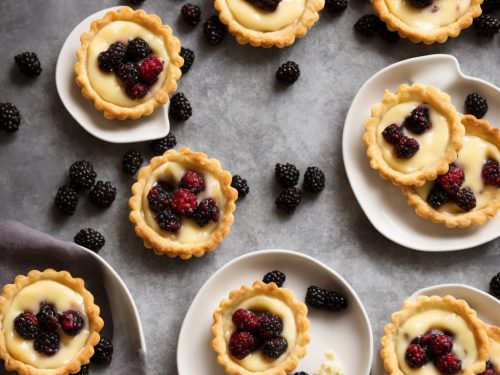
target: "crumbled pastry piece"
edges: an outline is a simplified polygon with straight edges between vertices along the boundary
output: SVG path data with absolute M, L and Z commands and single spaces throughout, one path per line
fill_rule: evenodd
M 325 354 L 325 361 L 323 362 L 318 370 L 314 372 L 314 375 L 345 375 L 344 371 L 343 371 L 342 367 L 336 359 L 335 354 L 331 351 L 327 351 Z

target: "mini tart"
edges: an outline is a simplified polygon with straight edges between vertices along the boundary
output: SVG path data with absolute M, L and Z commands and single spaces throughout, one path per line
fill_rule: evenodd
M 433 366 L 432 361 L 419 369 L 413 370 L 405 363 L 405 353 L 408 346 L 415 337 L 433 328 L 450 331 L 454 334 L 454 347 L 453 351 L 462 361 L 462 369 L 458 374 L 463 375 L 469 375 L 478 374 L 484 371 L 489 354 L 489 342 L 485 324 L 478 319 L 475 311 L 463 300 L 456 299 L 451 296 L 440 297 L 436 296 L 420 296 L 414 301 L 404 301 L 401 311 L 393 313 L 391 317 L 392 322 L 387 324 L 384 329 L 384 335 L 381 340 L 382 348 L 380 354 L 383 360 L 385 371 L 390 375 L 410 375 L 425 372 L 418 372 L 429 366 Z M 438 369 L 434 373 L 432 369 L 425 374 L 439 374 Z
M 301 38 L 305 36 L 307 32 L 319 18 L 319 13 L 323 8 L 325 4 L 325 0 L 282 0 L 274 12 L 263 11 L 246 0 L 215 0 L 214 7 L 218 11 L 221 22 L 227 25 L 229 32 L 235 36 L 238 43 L 243 44 L 249 43 L 255 47 L 263 47 L 268 48 L 274 46 L 281 48 L 292 45 L 297 37 Z
M 306 305 L 297 300 L 291 291 L 285 288 L 280 288 L 274 283 L 265 284 L 261 281 L 255 281 L 251 287 L 246 285 L 237 290 L 231 291 L 228 298 L 221 301 L 213 315 L 214 321 L 211 330 L 213 337 L 211 345 L 217 356 L 218 363 L 223 366 L 227 374 L 234 375 L 285 375 L 295 369 L 299 360 L 306 355 L 306 347 L 310 340 L 308 332 L 310 324 L 307 318 L 307 309 Z M 260 310 L 264 304 L 272 313 L 280 315 L 281 308 L 287 310 L 295 324 L 295 329 L 293 333 L 295 338 L 295 345 L 289 345 L 287 352 L 274 361 L 269 361 L 269 367 L 263 370 L 250 371 L 244 367 L 246 358 L 242 360 L 235 359 L 229 354 L 228 344 L 230 335 L 236 329 L 231 319 L 234 312 L 240 308 L 250 309 L 254 306 Z M 283 332 L 287 331 L 287 318 L 282 316 L 284 326 Z M 275 303 L 274 307 L 269 305 Z
M 365 131 L 363 137 L 363 141 L 367 147 L 367 155 L 370 160 L 370 166 L 379 173 L 382 178 L 389 179 L 396 185 L 404 186 L 411 185 L 421 186 L 427 181 L 435 179 L 439 175 L 447 172 L 449 163 L 457 159 L 457 154 L 462 146 L 462 139 L 465 131 L 449 96 L 434 87 L 417 84 L 410 86 L 403 84 L 397 89 L 395 94 L 385 89 L 383 101 L 371 108 L 371 117 L 364 123 Z M 411 159 L 397 159 L 394 153 L 393 146 L 383 138 L 382 133 L 385 127 L 397 121 L 400 126 L 405 118 L 418 104 L 427 104 L 430 108 L 430 116 L 433 126 L 423 134 L 417 135 L 410 132 L 406 133 L 420 143 L 420 149 Z
M 132 187 L 132 196 L 129 201 L 130 212 L 129 219 L 135 226 L 135 231 L 138 236 L 143 239 L 145 247 L 151 249 L 158 255 L 178 256 L 183 259 L 189 259 L 193 256 L 198 257 L 214 250 L 230 232 L 230 227 L 234 220 L 233 214 L 238 193 L 231 185 L 232 177 L 228 171 L 223 170 L 219 161 L 215 159 L 208 159 L 206 154 L 199 152 L 194 152 L 187 148 L 182 148 L 178 151 L 170 150 L 162 155 L 152 158 L 150 164 L 140 169 L 136 182 Z M 210 177 L 217 196 L 215 200 L 219 202 L 220 216 L 219 220 L 208 228 L 197 228 L 191 221 L 186 221 L 186 230 L 190 227 L 193 234 L 199 231 L 196 239 L 190 240 L 189 231 L 185 237 L 181 230 L 177 235 L 162 230 L 155 221 L 148 205 L 147 195 L 152 186 L 161 180 L 173 178 L 179 181 L 183 173 L 188 170 L 194 170 Z
M 181 75 L 180 67 L 184 64 L 180 53 L 180 40 L 174 36 L 169 26 L 164 25 L 158 16 L 147 14 L 143 9 L 135 10 L 128 7 L 123 7 L 116 11 L 110 11 L 102 19 L 91 22 L 91 30 L 81 35 L 81 46 L 77 51 L 77 61 L 74 66 L 76 77 L 76 83 L 81 89 L 82 94 L 85 98 L 93 101 L 96 109 L 102 112 L 107 119 L 135 119 L 152 113 L 155 108 L 164 104 L 169 100 L 169 95 L 177 89 L 177 81 Z M 160 51 L 156 51 L 153 45 L 153 52 L 159 53 L 164 63 L 163 71 L 147 96 L 142 99 L 134 100 L 126 97 L 125 91 L 114 74 L 104 73 L 99 70 L 97 58 L 99 53 L 107 49 L 109 45 L 119 40 L 125 43 L 136 37 L 141 37 L 149 42 L 153 41 Z
M 43 272 L 35 270 L 29 272 L 26 276 L 20 275 L 15 278 L 14 283 L 5 285 L 0 298 L 0 358 L 4 359 L 6 371 L 14 371 L 22 375 L 64 375 L 78 372 L 83 364 L 87 364 L 94 353 L 94 346 L 100 341 L 100 332 L 104 324 L 100 316 L 100 308 L 94 302 L 92 294 L 85 288 L 83 279 L 73 278 L 70 273 L 64 271 L 58 272 L 52 269 L 47 269 Z M 16 345 L 16 340 L 22 343 L 19 352 L 23 355 L 31 353 L 25 345 L 28 341 L 18 337 L 16 333 L 10 335 L 13 329 L 13 321 L 5 322 L 5 319 L 13 318 L 11 309 L 27 309 L 17 305 L 24 305 L 33 303 L 29 301 L 21 303 L 20 299 L 31 298 L 37 288 L 42 294 L 54 291 L 60 296 L 66 292 L 77 295 L 84 310 L 85 320 L 86 339 L 81 348 L 71 359 L 64 358 L 60 359 L 63 363 L 59 366 L 52 365 L 44 368 L 36 367 L 32 364 L 28 364 L 18 359 L 16 355 L 9 351 L 10 345 Z M 37 298 L 36 304 L 45 301 L 58 305 L 65 302 L 51 301 L 49 296 L 44 295 Z M 62 352 L 63 348 L 54 356 L 45 358 L 53 359 Z M 33 288 L 24 295 L 25 288 Z M 61 346 L 65 345 L 65 341 L 61 339 Z M 33 361 L 41 361 L 38 357 Z M 14 312 L 14 318 L 18 314 Z M 75 340 L 78 336 L 69 340 Z M 35 349 L 30 349 L 35 353 Z
M 469 212 L 459 211 L 453 203 L 448 203 L 436 210 L 428 204 L 425 198 L 431 189 L 434 182 L 429 182 L 420 188 L 410 187 L 403 187 L 402 192 L 407 196 L 408 204 L 414 207 L 416 212 L 420 217 L 434 221 L 432 222 L 443 224 L 449 228 L 458 227 L 467 227 L 473 225 L 482 225 L 488 220 L 494 218 L 500 207 L 500 189 L 492 186 L 485 186 L 481 179 L 480 170 L 478 175 L 471 176 L 466 173 L 466 179 L 462 187 L 472 187 L 478 201 L 478 206 Z M 458 155 L 457 164 L 460 168 L 462 162 L 461 153 L 470 157 L 481 157 L 482 154 L 477 154 L 480 150 L 473 147 L 477 144 L 486 145 L 491 149 L 484 149 L 483 156 L 486 158 L 493 156 L 486 154 L 496 148 L 496 155 L 500 155 L 500 129 L 492 127 L 486 120 L 477 120 L 474 116 L 468 115 L 463 115 L 461 122 L 465 127 L 466 133 L 464 139 L 464 147 Z M 478 193 L 477 186 L 480 186 Z
M 493 326 L 489 326 L 487 330 L 490 341 L 490 353 L 489 360 L 496 372 L 500 372 L 500 327 Z
M 426 44 L 431 44 L 435 42 L 443 43 L 450 37 L 455 37 L 459 35 L 462 30 L 469 27 L 472 23 L 473 19 L 481 15 L 481 4 L 483 0 L 434 0 L 432 4 L 424 8 L 418 8 L 411 5 L 409 0 L 371 0 L 374 9 L 379 16 L 387 25 L 390 30 L 395 31 L 403 38 L 407 38 L 415 43 L 422 42 Z

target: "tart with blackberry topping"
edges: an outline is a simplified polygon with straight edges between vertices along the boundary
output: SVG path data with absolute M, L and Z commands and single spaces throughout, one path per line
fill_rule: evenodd
M 163 25 L 159 16 L 146 14 L 144 10 L 133 10 L 128 7 L 123 7 L 118 10 L 108 12 L 102 19 L 92 22 L 90 31 L 81 35 L 81 46 L 77 52 L 78 60 L 74 67 L 77 85 L 81 87 L 83 96 L 94 102 L 95 107 L 102 112 L 107 119 L 135 119 L 152 113 L 155 108 L 164 104 L 169 100 L 169 95 L 175 91 L 181 74 L 180 67 L 184 64 L 180 53 L 180 41 L 173 35 L 169 26 Z
M 83 365 L 87 364 L 94 353 L 94 346 L 99 342 L 103 321 L 100 317 L 100 309 L 94 302 L 93 296 L 85 287 L 82 279 L 74 278 L 66 271 L 57 272 L 51 268 L 42 272 L 34 270 L 25 275 L 17 276 L 13 284 L 5 285 L 0 298 L 0 358 L 4 360 L 6 371 L 14 371 L 23 375 L 42 375 L 46 374 L 61 375 L 78 372 Z
M 232 177 L 228 171 L 223 170 L 218 160 L 208 158 L 204 153 L 194 152 L 187 148 L 182 148 L 178 151 L 168 150 L 163 155 L 152 158 L 150 164 L 140 169 L 136 182 L 132 187 L 132 196 L 129 201 L 130 213 L 130 221 L 135 224 L 135 233 L 143 239 L 145 247 L 152 249 L 158 255 L 166 254 L 171 257 L 178 256 L 184 260 L 195 256 L 199 257 L 215 249 L 229 233 L 232 224 L 234 220 L 233 214 L 238 193 L 231 185 Z
M 471 225 L 482 225 L 488 220 L 494 217 L 500 208 L 500 129 L 492 127 L 487 121 L 478 119 L 470 115 L 464 115 L 461 121 L 465 128 L 466 133 L 463 140 L 463 148 L 459 151 L 457 160 L 451 165 L 446 173 L 420 187 L 405 187 L 401 189 L 408 199 L 408 204 L 414 207 L 417 214 L 422 217 L 450 227 L 467 227 Z
M 223 300 L 213 314 L 214 322 L 211 329 L 213 337 L 211 345 L 217 356 L 218 363 L 223 366 L 227 374 L 238 375 L 264 374 L 269 375 L 285 375 L 295 369 L 299 360 L 306 355 L 306 347 L 310 340 L 308 330 L 310 325 L 307 316 L 307 307 L 296 299 L 291 291 L 285 288 L 279 287 L 274 283 L 267 284 L 261 281 L 255 281 L 252 286 L 243 285 L 240 289 L 231 291 L 228 298 Z
M 481 15 L 481 6 L 482 0 L 371 0 L 372 5 L 382 21 L 386 23 L 389 30 L 397 32 L 403 38 L 407 38 L 415 43 L 422 42 L 426 44 L 431 44 L 436 42 L 443 43 L 450 37 L 455 37 L 459 35 L 462 30 L 472 25 L 473 19 Z
M 399 86 L 395 93 L 386 90 L 382 102 L 372 107 L 371 116 L 365 123 L 365 129 L 363 141 L 367 147 L 367 155 L 370 160 L 370 165 L 373 169 L 377 170 L 382 178 L 391 180 L 394 184 L 404 186 L 412 185 L 421 186 L 427 181 L 435 179 L 438 175 L 447 172 L 449 164 L 457 158 L 457 154 L 462 146 L 464 128 L 455 109 L 451 103 L 450 97 L 436 88 L 417 84 L 410 86 L 404 84 Z

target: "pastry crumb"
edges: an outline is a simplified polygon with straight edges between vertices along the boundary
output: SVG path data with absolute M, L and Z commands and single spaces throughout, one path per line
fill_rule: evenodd
M 314 375 L 345 375 L 343 370 L 341 366 L 336 359 L 335 354 L 331 351 L 327 351 L 325 354 L 326 359 L 325 360 L 321 365 L 321 366 L 315 373 L 314 371 Z

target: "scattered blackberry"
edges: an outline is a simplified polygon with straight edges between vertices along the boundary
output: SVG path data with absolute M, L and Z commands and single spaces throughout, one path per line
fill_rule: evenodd
M 195 58 L 195 54 L 192 50 L 187 48 L 181 47 L 180 56 L 184 59 L 184 63 L 182 67 L 181 66 L 181 71 L 184 75 L 185 74 L 190 70 L 193 64 Z
M 440 372 L 444 374 L 450 374 L 448 375 L 457 374 L 461 370 L 462 364 L 461 360 L 456 357 L 453 353 L 448 353 L 438 357 L 434 359 L 434 363 Z
M 116 193 L 117 191 L 115 186 L 109 181 L 103 182 L 105 181 L 97 181 L 97 182 L 90 191 L 89 195 L 90 199 L 93 203 L 99 207 L 103 208 L 107 208 L 111 206 L 116 197 Z
M 418 8 L 423 8 L 428 6 L 431 5 L 433 0 L 410 0 L 411 5 Z
M 418 151 L 420 147 L 418 141 L 414 139 L 409 137 L 403 136 L 402 140 L 395 146 L 396 150 L 397 158 L 410 158 L 415 155 Z
M 473 25 L 478 35 L 488 37 L 490 38 L 500 31 L 500 22 L 493 15 L 489 14 L 483 14 L 473 20 Z
M 150 209 L 155 213 L 159 213 L 166 209 L 166 208 L 171 206 L 173 194 L 166 184 L 159 183 L 150 189 L 147 197 Z
M 101 363 L 110 364 L 112 360 L 113 351 L 113 347 L 112 343 L 105 338 L 101 337 L 99 342 L 94 348 L 94 354 L 91 360 L 94 363 L 100 364 Z
M 335 312 L 343 310 L 347 308 L 347 301 L 345 297 L 333 291 L 327 291 L 325 300 L 324 309 Z
M 16 317 L 14 321 L 14 327 L 17 333 L 24 339 L 29 340 L 35 339 L 39 332 L 39 324 L 37 319 L 35 315 L 31 312 L 23 312 Z
M 143 156 L 138 152 L 134 151 L 130 151 L 126 153 L 125 153 L 122 160 L 122 169 L 125 173 L 129 175 L 133 175 L 138 171 L 141 166 L 143 162 Z
M 274 12 L 277 8 L 281 0 L 247 0 L 255 6 L 265 11 L 270 12 Z
M 209 44 L 213 46 L 220 44 L 224 40 L 226 31 L 224 24 L 222 24 L 217 15 L 213 15 L 209 18 L 208 18 L 204 25 L 204 34 Z
M 279 336 L 283 329 L 283 323 L 280 317 L 269 312 L 265 312 L 259 316 L 259 321 L 258 332 L 259 336 L 263 339 L 271 339 Z
M 449 194 L 437 183 L 435 183 L 427 197 L 427 202 L 435 209 L 436 209 L 449 202 L 451 198 Z
M 257 346 L 257 342 L 254 336 L 249 332 L 244 331 L 242 332 L 236 331 L 232 333 L 229 342 L 229 351 L 232 356 L 240 360 L 246 357 Z
M 155 219 L 161 229 L 173 233 L 177 233 L 180 229 L 182 225 L 181 218 L 169 207 L 168 207 L 154 217 Z
M 332 311 L 339 311 L 347 308 L 348 304 L 346 298 L 340 294 L 333 291 L 329 291 L 312 285 L 308 287 L 305 300 L 307 305 L 314 308 L 320 309 L 324 309 Z
M 467 96 L 465 102 L 465 106 L 467 113 L 474 115 L 475 117 L 479 119 L 484 117 L 488 110 L 488 105 L 486 99 L 477 93 L 472 93 Z
M 406 362 L 410 367 L 414 369 L 419 368 L 429 361 L 426 351 L 421 345 L 417 344 L 410 344 L 407 349 L 405 354 L 405 358 Z
M 398 144 L 404 136 L 402 131 L 402 127 L 401 127 L 396 124 L 392 124 L 388 126 L 383 130 L 382 135 L 386 141 L 394 145 Z
M 294 165 L 289 163 L 283 164 L 277 163 L 275 166 L 275 176 L 280 184 L 284 187 L 291 187 L 297 185 L 300 176 L 300 172 Z
M 231 186 L 238 191 L 238 198 L 242 198 L 246 196 L 249 192 L 249 188 L 247 182 L 247 180 L 243 178 L 239 175 L 234 175 L 232 178 Z
M 245 331 L 253 333 L 257 332 L 259 324 L 259 320 L 258 316 L 254 313 L 248 310 L 242 309 L 238 309 L 232 316 L 232 320 L 239 331 Z
M 200 22 L 201 18 L 201 11 L 200 6 L 189 3 L 185 3 L 181 9 L 181 15 L 183 19 L 186 24 L 194 27 L 195 26 Z
M 3 130 L 9 133 L 12 133 L 18 130 L 21 122 L 21 116 L 17 108 L 11 103 L 0 103 L 0 130 Z
M 399 40 L 399 34 L 388 29 L 386 25 L 380 25 L 379 29 L 377 31 L 378 35 L 382 37 L 385 41 L 392 44 L 398 42 Z
M 219 218 L 220 213 L 215 201 L 212 198 L 208 198 L 201 201 L 196 208 L 192 216 L 198 226 L 203 227 L 211 222 L 217 222 Z
M 458 192 L 464 181 L 465 177 L 464 172 L 460 168 L 453 164 L 451 164 L 447 173 L 443 175 L 438 176 L 437 181 L 440 186 L 451 196 L 454 196 Z
M 75 190 L 71 187 L 67 185 L 63 185 L 59 187 L 59 188 L 55 198 L 55 204 L 58 209 L 63 213 L 69 216 L 73 215 L 76 209 L 78 202 L 78 196 Z
M 72 187 L 76 189 L 83 189 L 88 190 L 94 185 L 97 174 L 94 170 L 91 162 L 85 160 L 81 160 L 75 162 L 70 166 L 69 171 L 70 182 Z
M 287 61 L 280 66 L 276 72 L 276 78 L 279 82 L 287 84 L 292 84 L 297 81 L 300 76 L 300 69 L 298 64 L 293 61 Z
M 347 0 L 326 0 L 325 3 L 325 8 L 329 11 L 333 13 L 343 12 L 347 7 L 347 4 L 348 6 Z
M 496 10 L 500 9 L 500 0 L 484 0 L 483 4 L 481 5 L 483 12 L 487 12 L 486 13 L 495 11 Z
M 60 317 L 60 322 L 62 330 L 67 334 L 71 336 L 76 336 L 80 332 L 84 325 L 84 321 L 82 315 L 77 311 L 73 310 L 69 310 L 64 312 Z
M 476 200 L 474 192 L 469 188 L 467 187 L 459 190 L 454 198 L 456 205 L 466 212 L 471 210 L 476 207 Z
M 125 59 L 127 48 L 122 42 L 115 42 L 105 51 L 101 52 L 98 56 L 98 63 L 100 69 L 106 72 L 112 72 L 119 68 L 123 63 Z
M 278 359 L 281 355 L 285 353 L 288 347 L 287 341 L 282 337 L 277 337 L 271 339 L 264 342 L 261 348 L 261 352 L 264 357 L 272 359 Z
M 303 186 L 304 190 L 311 192 L 319 192 L 323 190 L 325 185 L 325 177 L 323 171 L 316 167 L 308 167 L 304 175 L 304 179 Z
M 278 287 L 282 287 L 286 279 L 286 275 L 282 272 L 278 270 L 274 270 L 274 271 L 269 272 L 264 275 L 263 280 L 264 283 L 268 283 L 275 282 Z
M 181 188 L 175 192 L 173 196 L 171 206 L 174 211 L 175 212 L 180 215 L 189 217 L 192 216 L 197 206 L 197 200 L 195 194 L 189 190 L 184 188 Z
M 97 253 L 105 244 L 105 239 L 103 235 L 99 232 L 91 228 L 82 229 L 76 234 L 74 238 L 74 242 L 79 245 L 91 250 Z
M 492 278 L 489 285 L 490 285 L 490 292 L 495 296 L 500 298 L 500 272 Z
M 140 78 L 139 73 L 139 69 L 137 64 L 133 62 L 126 62 L 119 67 L 116 73 L 118 77 L 122 82 L 128 86 L 132 86 L 139 82 Z
M 41 332 L 36 338 L 34 342 L 34 349 L 38 352 L 42 353 L 48 356 L 54 355 L 59 351 L 60 340 L 59 335 L 55 332 Z
M 166 151 L 171 149 L 176 146 L 177 142 L 175 137 L 174 134 L 170 133 L 168 135 L 163 138 L 151 141 L 149 145 L 150 150 L 155 154 L 153 155 L 161 155 L 165 153 Z
M 36 315 L 39 325 L 41 331 L 48 332 L 55 332 L 60 326 L 59 315 L 54 305 L 47 303 L 41 302 L 39 311 Z
M 149 46 L 146 41 L 141 38 L 137 37 L 128 42 L 126 54 L 127 58 L 131 61 L 135 62 L 145 58 L 151 54 L 151 50 Z
M 149 89 L 148 86 L 142 83 L 135 83 L 135 84 L 127 86 L 125 91 L 128 96 L 132 99 L 140 99 L 144 98 L 147 94 Z
M 358 19 L 354 26 L 355 31 L 360 34 L 364 36 L 369 37 L 374 36 L 383 25 L 383 22 L 374 14 L 366 14 Z
M 89 375 L 89 366 L 88 364 L 86 365 L 82 365 L 79 372 L 74 375 Z
M 189 119 L 192 115 L 192 109 L 191 105 L 189 101 L 182 92 L 179 92 L 172 96 L 170 100 L 169 114 L 171 118 L 177 121 L 185 121 Z
M 429 108 L 426 104 L 421 104 L 412 110 L 410 114 L 404 119 L 403 126 L 412 132 L 416 134 L 422 134 L 427 130 L 431 128 L 432 124 L 430 120 L 429 112 Z
M 186 171 L 182 177 L 179 186 L 181 188 L 185 188 L 191 191 L 195 194 L 199 193 L 205 189 L 205 183 L 204 176 L 200 172 L 194 171 Z
M 276 206 L 280 209 L 290 214 L 293 213 L 300 203 L 302 198 L 302 194 L 301 190 L 295 187 L 291 187 L 282 191 L 278 197 L 275 201 Z
M 15 62 L 18 66 L 22 73 L 23 73 L 27 76 L 31 77 L 35 77 L 40 75 L 42 71 L 41 65 L 37 55 L 32 52 L 25 52 L 15 56 Z
M 156 56 L 152 55 L 143 60 L 139 66 L 139 75 L 142 80 L 150 84 L 154 83 L 163 70 L 164 65 L 163 61 Z
M 482 170 L 482 178 L 485 184 L 495 186 L 500 188 L 500 162 L 495 160 L 490 159 L 483 165 Z

